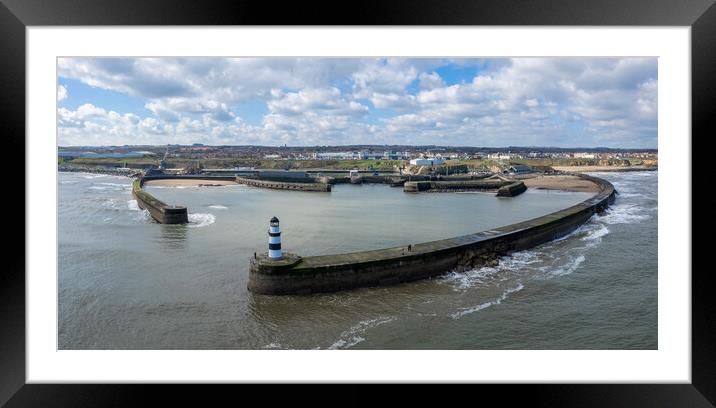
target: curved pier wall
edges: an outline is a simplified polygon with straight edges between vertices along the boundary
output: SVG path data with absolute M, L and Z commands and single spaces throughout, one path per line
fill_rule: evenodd
M 186 207 L 182 206 L 171 206 L 157 199 L 152 195 L 142 190 L 145 178 L 134 180 L 133 185 L 132 193 L 137 201 L 139 207 L 148 211 L 153 219 L 158 222 L 164 224 L 177 224 L 188 223 L 188 215 Z
M 321 192 L 331 192 L 331 184 L 295 182 L 287 182 L 266 180 L 254 179 L 250 178 L 236 177 L 235 180 L 238 183 L 256 187 L 274 189 Z
M 409 250 L 406 246 L 379 250 L 324 256 L 305 257 L 292 265 L 274 265 L 272 261 L 259 258 L 251 260 L 248 289 L 256 293 L 278 295 L 329 292 L 362 287 L 380 286 L 412 281 L 442 274 L 452 270 L 463 270 L 482 265 L 487 261 L 512 252 L 527 249 L 563 236 L 573 231 L 589 219 L 595 213 L 605 209 L 614 201 L 615 191 L 611 183 L 594 177 L 579 175 L 600 185 L 600 192 L 593 197 L 569 208 L 523 222 L 463 236 L 413 245 Z

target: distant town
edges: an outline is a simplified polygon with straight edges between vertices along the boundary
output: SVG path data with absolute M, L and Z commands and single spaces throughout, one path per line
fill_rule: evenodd
M 511 146 L 502 148 L 482 147 L 371 145 L 332 146 L 211 146 L 200 144 L 189 145 L 85 146 L 62 146 L 58 148 L 58 163 L 61 169 L 68 170 L 72 168 L 101 167 L 135 169 L 170 168 L 179 173 L 192 173 L 209 169 L 280 169 L 284 170 L 319 169 L 348 170 L 374 170 L 384 172 L 396 172 L 407 166 L 458 166 L 472 170 L 500 171 L 516 164 L 538 167 L 656 167 L 658 163 L 658 150 L 652 149 L 573 148 Z

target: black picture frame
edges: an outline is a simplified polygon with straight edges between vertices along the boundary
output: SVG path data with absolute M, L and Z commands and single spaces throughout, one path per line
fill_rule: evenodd
M 693 146 L 707 139 L 716 85 L 716 8 L 713 1 L 571 0 L 515 0 L 467 2 L 458 0 L 386 1 L 363 1 L 349 6 L 336 2 L 327 4 L 294 2 L 285 4 L 253 1 L 185 1 L 0 0 L 0 108 L 5 147 L 17 161 L 11 168 L 25 169 L 25 60 L 27 26 L 177 25 L 449 25 L 684 26 L 691 26 L 692 65 L 692 152 L 706 154 Z M 690 384 L 625 384 L 479 385 L 480 400 L 487 402 L 491 396 L 503 400 L 516 398 L 536 406 L 594 406 L 703 407 L 716 406 L 716 337 L 713 332 L 716 310 L 708 279 L 710 267 L 692 269 L 692 380 Z M 94 385 L 26 384 L 25 355 L 25 224 L 13 226 L 11 238 L 4 243 L 5 264 L 0 279 L 0 406 L 106 406 L 145 405 L 147 393 L 182 399 L 198 391 L 195 387 L 177 386 L 150 387 L 146 385 Z M 270 395 L 271 402 L 308 400 L 311 404 L 331 402 L 324 392 L 309 386 L 278 394 L 259 387 L 255 395 Z M 342 385 L 329 390 L 341 398 L 340 405 L 370 404 L 379 399 L 374 391 L 355 385 Z M 437 393 L 430 387 L 415 387 L 409 391 L 411 397 L 422 401 L 439 400 L 442 405 L 457 403 L 466 395 L 476 396 L 475 389 Z M 212 387 L 212 391 L 201 390 L 201 399 L 225 395 L 248 400 L 246 388 Z M 17 185 L 6 199 L 6 214 L 15 214 L 27 204 Z M 380 399 L 384 403 L 405 402 L 406 390 L 394 390 Z M 692 238 L 692 255 L 703 254 L 708 243 Z M 692 171 L 692 186 L 700 186 L 704 174 Z M 692 202 L 692 212 L 711 201 Z M 698 224 L 698 229 L 710 228 L 711 221 Z M 31 215 L 24 210 L 25 220 Z

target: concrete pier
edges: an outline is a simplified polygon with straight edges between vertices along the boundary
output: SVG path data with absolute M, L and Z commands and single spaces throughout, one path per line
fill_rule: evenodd
M 492 190 L 497 190 L 502 187 L 512 183 L 514 181 L 492 180 L 464 180 L 460 181 L 406 181 L 403 186 L 405 192 L 442 191 L 456 191 L 483 190 L 487 191 Z
M 325 256 L 298 257 L 276 264 L 261 257 L 251 259 L 248 288 L 255 293 L 277 295 L 331 292 L 362 287 L 380 286 L 412 281 L 442 274 L 454 270 L 464 270 L 483 265 L 511 252 L 527 249 L 563 236 L 575 230 L 593 215 L 606 209 L 615 200 L 615 191 L 610 182 L 594 177 L 580 174 L 579 176 L 596 184 L 600 190 L 596 195 L 576 205 L 547 215 L 523 222 L 463 236 L 402 247 Z
M 263 188 L 289 190 L 323 192 L 331 192 L 331 184 L 302 182 L 292 182 L 280 181 L 264 180 L 252 178 L 236 177 L 235 181 L 240 184 Z
M 147 210 L 153 219 L 158 222 L 164 224 L 179 224 L 188 223 L 188 215 L 186 207 L 182 206 L 171 206 L 157 199 L 152 195 L 142 190 L 142 186 L 144 182 L 144 177 L 133 181 L 133 186 L 132 193 L 136 200 L 139 207 Z
M 496 196 L 501 197 L 513 197 L 523 193 L 528 190 L 523 181 L 516 181 L 516 182 L 506 185 L 498 189 Z

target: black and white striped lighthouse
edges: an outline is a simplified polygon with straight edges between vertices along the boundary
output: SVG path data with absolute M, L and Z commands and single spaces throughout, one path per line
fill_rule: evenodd
M 277 260 L 282 258 L 281 242 L 279 222 L 278 218 L 274 216 L 270 219 L 269 240 L 269 248 L 268 255 L 269 259 Z

